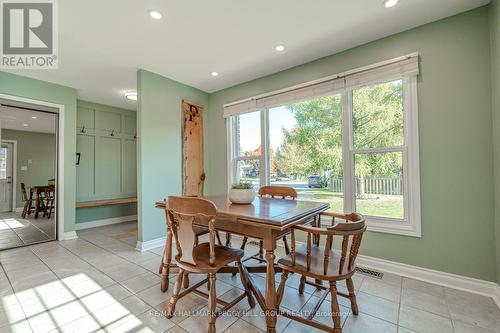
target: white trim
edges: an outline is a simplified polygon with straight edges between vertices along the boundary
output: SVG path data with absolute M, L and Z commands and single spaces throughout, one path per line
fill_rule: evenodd
M 110 225 L 137 220 L 137 215 L 131 215 L 127 216 L 123 216 L 111 218 L 89 221 L 75 224 L 75 230 L 80 230 L 97 227 L 105 226 Z
M 151 240 L 143 242 L 144 241 L 137 241 L 136 246 L 136 250 L 143 252 L 151 250 L 160 247 L 165 246 L 166 238 L 167 237 L 160 237 L 162 238 L 158 238 Z
M 65 183 L 64 175 L 65 171 L 64 167 L 65 157 L 65 145 L 64 134 L 65 130 L 64 119 L 64 105 L 27 98 L 12 95 L 0 94 L 0 98 L 10 100 L 54 108 L 58 110 L 58 132 L 57 139 L 58 143 L 57 152 L 58 159 L 57 164 L 57 189 L 56 193 L 57 197 L 56 214 L 58 240 L 67 239 L 66 237 L 73 237 L 71 233 L 74 233 L 74 238 L 76 238 L 76 232 L 72 232 L 65 233 L 64 229 L 65 221 L 64 219 L 65 193 L 64 189 Z
M 435 284 L 454 289 L 465 291 L 484 296 L 491 297 L 500 309 L 500 287 L 497 283 L 468 277 L 415 266 L 362 255 L 357 256 L 357 265 L 382 271 L 417 280 Z
M 12 202 L 11 209 L 12 211 L 16 211 L 17 201 L 17 197 L 16 199 L 17 193 L 16 191 L 17 187 L 17 140 L 1 139 L 1 142 L 12 143 L 13 145 L 12 160 L 13 158 L 12 169 L 13 167 L 12 174 Z
M 77 239 L 78 237 L 76 233 L 76 231 L 69 231 L 71 232 L 66 232 L 62 234 L 59 235 L 58 239 L 59 241 L 64 240 L 66 240 Z

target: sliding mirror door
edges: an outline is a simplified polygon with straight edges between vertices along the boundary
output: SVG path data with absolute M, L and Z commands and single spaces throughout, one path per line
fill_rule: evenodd
M 58 114 L 45 108 L 34 105 L 5 100 L 0 100 L 0 137 L 1 141 L 0 152 L 0 250 L 42 242 L 55 240 L 56 236 L 57 146 L 57 134 Z

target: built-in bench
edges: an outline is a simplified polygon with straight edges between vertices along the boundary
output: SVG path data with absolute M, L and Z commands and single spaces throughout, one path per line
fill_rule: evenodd
M 128 198 L 113 199 L 103 200 L 91 201 L 77 202 L 76 204 L 76 208 L 81 208 L 96 207 L 105 206 L 116 205 L 132 203 L 136 203 L 137 201 L 137 197 L 130 197 Z

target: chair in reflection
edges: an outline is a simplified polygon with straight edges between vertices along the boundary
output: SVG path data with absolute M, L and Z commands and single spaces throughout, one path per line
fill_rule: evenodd
M 21 190 L 23 202 L 23 208 L 22 215 L 21 213 L 22 218 L 26 218 L 26 215 L 30 215 L 33 208 L 32 205 L 32 200 L 31 195 L 28 195 L 26 189 L 26 187 L 24 183 L 20 183 Z

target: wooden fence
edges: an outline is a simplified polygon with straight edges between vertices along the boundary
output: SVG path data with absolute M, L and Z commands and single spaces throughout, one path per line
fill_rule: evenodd
M 362 188 L 361 183 L 361 179 L 357 177 L 356 180 L 356 193 L 372 194 L 393 195 L 403 195 L 403 177 L 367 177 L 363 178 L 364 188 Z M 343 192 L 343 179 L 335 177 L 330 179 L 330 187 L 333 192 Z

